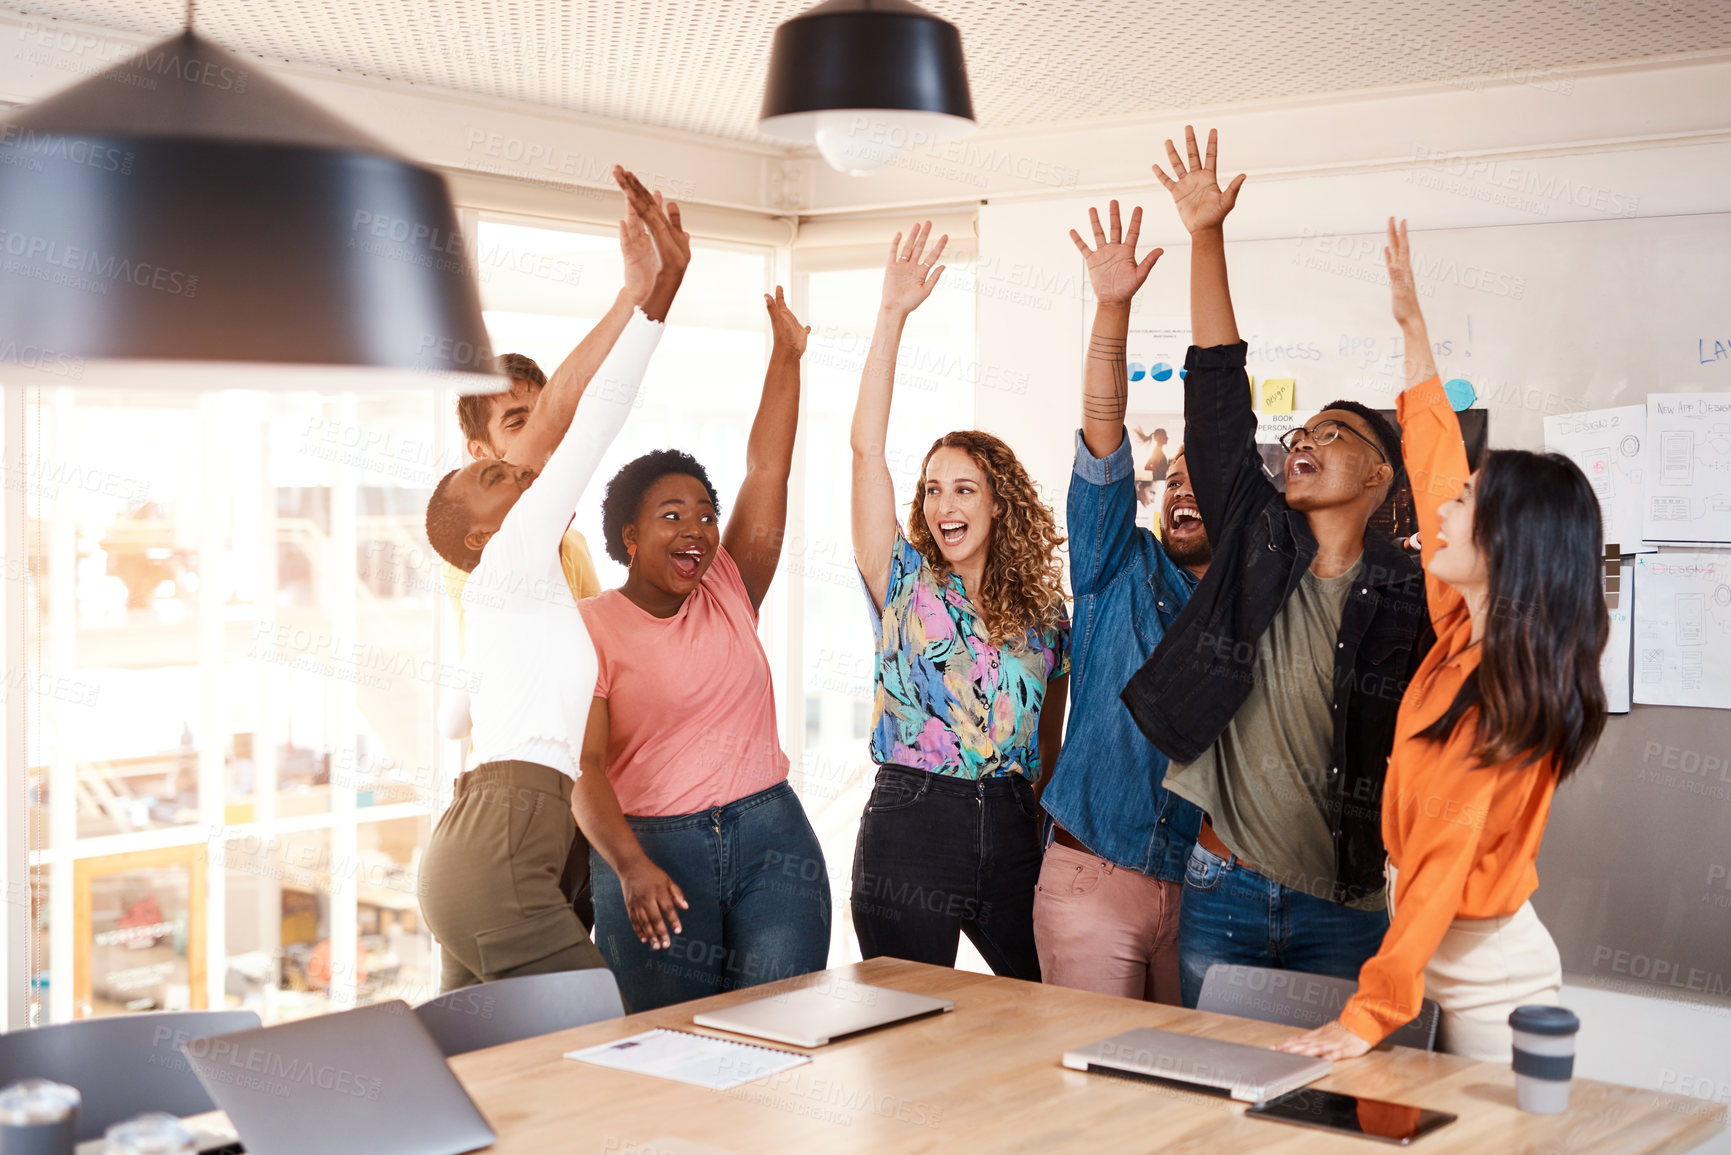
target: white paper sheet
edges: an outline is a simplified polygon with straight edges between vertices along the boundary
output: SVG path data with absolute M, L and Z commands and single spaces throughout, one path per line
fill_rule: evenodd
M 812 1061 L 806 1055 L 666 1029 L 657 1029 L 584 1050 L 566 1053 L 564 1058 L 659 1077 L 718 1090 L 727 1090 Z
M 1697 552 L 1667 551 L 1635 558 L 1635 610 L 1633 636 L 1633 701 L 1637 703 L 1731 709 L 1731 552 Z
M 1131 412 L 1183 412 L 1182 368 L 1192 339 L 1188 318 L 1175 316 L 1133 317 L 1127 336 L 1126 352 L 1128 368 L 1128 407 Z M 1087 308 L 1084 325 L 1092 325 L 1093 310 Z
M 1580 467 L 1600 498 L 1605 543 L 1618 545 L 1621 554 L 1656 551 L 1656 547 L 1643 542 L 1643 502 L 1646 472 L 1644 445 L 1648 410 L 1645 404 L 1549 416 L 1544 419 L 1546 449 L 1568 456 Z
M 1620 568 L 1619 594 L 1616 607 L 1609 609 L 1609 635 L 1601 662 L 1601 674 L 1607 698 L 1608 712 L 1615 714 L 1627 714 L 1631 708 L 1631 650 L 1634 597 L 1633 580 L 1634 565 L 1626 561 Z
M 1731 394 L 1677 393 L 1648 395 L 1644 507 L 1642 537 L 1649 542 L 1691 544 L 1731 544 Z
M 1128 399 L 1126 424 L 1135 458 L 1138 523 L 1158 535 L 1166 469 L 1184 443 L 1184 395 L 1181 375 L 1191 336 L 1187 317 L 1153 317 L 1133 318 L 1127 337 Z M 1093 310 L 1089 309 L 1083 323 L 1091 325 Z

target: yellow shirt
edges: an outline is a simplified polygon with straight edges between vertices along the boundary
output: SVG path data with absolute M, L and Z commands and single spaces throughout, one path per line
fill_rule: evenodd
M 584 536 L 572 527 L 566 531 L 560 544 L 560 559 L 565 578 L 574 598 L 580 601 L 600 594 L 602 589 L 597 572 Z M 445 562 L 446 587 L 456 615 L 460 653 L 462 648 L 464 614 L 461 600 L 464 587 L 470 575 Z

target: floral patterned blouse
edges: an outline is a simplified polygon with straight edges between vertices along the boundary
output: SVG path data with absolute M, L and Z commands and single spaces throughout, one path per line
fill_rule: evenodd
M 884 609 L 878 616 L 866 591 L 878 647 L 871 756 L 877 764 L 893 763 L 968 780 L 1019 773 L 1036 782 L 1040 778 L 1039 719 L 1047 681 L 1069 673 L 1069 624 L 1067 618 L 1058 629 L 1039 633 L 1030 630 L 1023 645 L 992 646 L 985 625 L 957 575 L 941 575 L 899 531 L 895 539 Z

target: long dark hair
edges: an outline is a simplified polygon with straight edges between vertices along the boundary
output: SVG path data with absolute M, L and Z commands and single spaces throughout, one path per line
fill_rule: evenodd
M 1520 759 L 1523 766 L 1554 756 L 1559 782 L 1576 770 L 1595 746 L 1606 720 L 1606 700 L 1599 663 L 1610 627 L 1601 582 L 1601 514 L 1597 497 L 1577 465 L 1561 454 L 1505 450 L 1488 452 L 1477 477 L 1472 540 L 1485 559 L 1490 603 L 1479 666 L 1464 682 L 1448 710 L 1419 736 L 1446 742 L 1467 715 L 1476 710 L 1476 752 L 1482 767 Z

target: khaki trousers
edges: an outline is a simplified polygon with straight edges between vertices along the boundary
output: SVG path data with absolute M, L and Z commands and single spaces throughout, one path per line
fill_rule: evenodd
M 509 761 L 484 764 L 459 777 L 453 800 L 432 834 L 421 865 L 422 914 L 442 950 L 441 992 L 503 978 L 605 966 L 605 961 L 572 907 L 572 897 L 562 887 L 567 865 L 577 834 L 570 802 L 572 779 L 555 769 L 534 763 Z
M 1472 1059 L 1508 1063 L 1512 1058 L 1512 1032 L 1507 1019 L 1515 1007 L 1532 1004 L 1557 1005 L 1562 978 L 1559 951 L 1528 901 L 1512 915 L 1492 918 L 1454 920 L 1425 969 L 1425 995 L 1438 1003 L 1441 1011 L 1437 1044 L 1440 1050 Z M 1391 921 L 1394 913 L 1394 882 L 1397 871 L 1390 864 L 1388 893 Z

